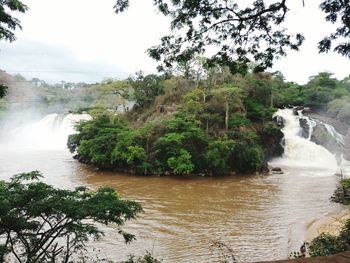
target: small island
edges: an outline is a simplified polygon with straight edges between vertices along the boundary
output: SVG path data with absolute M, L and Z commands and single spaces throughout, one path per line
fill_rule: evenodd
M 337 101 L 346 101 L 349 97 L 350 86 L 347 79 L 340 81 L 332 77 L 332 74 L 324 72 L 312 77 L 306 85 L 298 85 L 292 82 L 286 82 L 280 72 L 270 73 L 250 73 L 244 76 L 237 74 L 231 74 L 227 68 L 219 66 L 215 69 L 201 70 L 203 75 L 196 80 L 194 68 L 191 75 L 163 76 L 139 74 L 124 81 L 122 86 L 118 80 L 107 84 L 117 96 L 133 101 L 134 107 L 117 113 L 107 109 L 103 111 L 90 109 L 93 120 L 79 123 L 76 127 L 78 133 L 69 137 L 68 146 L 71 152 L 76 152 L 75 158 L 84 163 L 103 169 L 141 175 L 194 175 L 211 176 L 244 173 L 267 172 L 267 161 L 274 157 L 281 156 L 283 152 L 282 141 L 283 135 L 280 130 L 284 123 L 273 117 L 273 113 L 279 108 L 301 105 L 300 110 L 307 106 L 314 111 L 331 117 L 337 121 L 349 121 L 349 116 L 344 113 L 343 105 Z M 314 140 L 319 144 L 330 145 L 333 139 L 321 131 Z

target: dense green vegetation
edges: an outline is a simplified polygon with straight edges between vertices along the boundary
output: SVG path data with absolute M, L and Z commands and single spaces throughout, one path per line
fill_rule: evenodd
M 336 254 L 342 252 L 347 251 L 350 245 L 350 220 L 347 220 L 343 227 L 338 235 L 333 235 L 324 233 L 313 239 L 309 245 L 309 253 L 311 257 L 320 256 L 326 256 Z
M 345 205 L 349 205 L 350 203 L 350 179 L 345 179 L 341 180 L 331 199 L 332 201 Z
M 337 235 L 322 233 L 318 236 L 316 238 L 312 239 L 310 243 L 304 243 L 301 247 L 300 252 L 294 252 L 289 256 L 292 258 L 304 258 L 308 256 L 315 257 L 332 255 L 346 251 L 348 251 L 350 244 L 350 220 L 347 220 L 344 224 L 342 228 Z
M 197 83 L 190 78 L 175 76 L 138 75 L 128 81 L 133 90 L 129 97 L 135 102 L 135 107 L 127 113 L 115 115 L 106 113 L 99 115 L 93 120 L 80 123 L 77 127 L 78 134 L 72 135 L 69 139 L 68 146 L 73 153 L 77 149 L 77 157 L 80 161 L 92 164 L 96 167 L 139 174 L 170 174 L 177 175 L 200 174 L 226 174 L 234 172 L 249 172 L 262 171 L 266 166 L 266 160 L 270 155 L 279 153 L 269 151 L 262 138 L 268 136 L 269 132 L 277 135 L 272 143 L 278 146 L 282 136 L 277 126 L 270 120 L 274 110 L 271 106 L 271 91 L 263 92 L 260 83 L 269 87 L 269 82 L 276 83 L 275 79 L 271 76 L 267 79 L 260 79 L 259 85 L 255 83 L 261 77 L 252 75 L 246 78 L 232 75 L 226 70 L 218 67 L 216 72 L 212 70 L 208 73 L 208 77 Z
M 264 171 L 267 159 L 282 154 L 280 143 L 282 135 L 276 123 L 272 121 L 272 115 L 276 108 L 291 105 L 299 105 L 308 106 L 316 110 L 325 110 L 333 115 L 335 100 L 346 100 L 350 97 L 346 79 L 342 81 L 336 79 L 329 73 L 321 73 L 310 78 L 309 82 L 303 86 L 293 83 L 285 82 L 281 73 L 251 73 L 244 76 L 231 74 L 227 68 L 218 67 L 208 69 L 202 63 L 200 71 L 198 68 L 187 70 L 187 77 L 170 75 L 149 75 L 145 76 L 141 73 L 122 82 L 117 82 L 111 86 L 125 85 L 127 93 L 122 89 L 115 90 L 135 103 L 134 109 L 122 114 L 113 114 L 106 112 L 98 112 L 93 120 L 81 123 L 77 127 L 78 134 L 72 135 L 69 139 L 68 146 L 72 152 L 76 151 L 78 160 L 100 168 L 137 174 L 182 175 L 195 174 L 218 175 L 236 172 L 243 173 Z M 201 79 L 195 74 L 202 71 Z M 180 71 L 186 71 L 180 66 Z
M 106 225 L 111 223 L 118 226 L 119 232 L 124 238 L 126 242 L 130 242 L 135 238 L 131 234 L 124 232 L 121 228 L 126 221 L 134 219 L 142 210 L 140 204 L 132 201 L 121 199 L 113 189 L 105 187 L 95 192 L 90 191 L 85 187 L 79 187 L 74 190 L 66 190 L 55 188 L 40 181 L 41 175 L 37 170 L 32 172 L 15 175 L 9 182 L 0 180 L 0 262 L 5 262 L 9 255 L 13 256 L 19 262 L 26 262 L 30 263 L 39 262 L 73 262 L 71 257 L 75 254 L 75 259 L 79 258 L 79 262 L 87 262 L 84 260 L 90 256 L 82 252 L 81 257 L 76 254 L 84 250 L 86 243 L 90 238 L 99 239 L 104 233 L 99 228 L 97 223 Z

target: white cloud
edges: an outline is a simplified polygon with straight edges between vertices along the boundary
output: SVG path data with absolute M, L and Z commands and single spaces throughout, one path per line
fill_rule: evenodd
M 20 71 L 36 71 L 35 75 L 48 81 L 56 81 L 60 80 L 93 82 L 100 80 L 104 77 L 117 77 L 122 78 L 139 70 L 147 72 L 155 72 L 156 63 L 149 58 L 145 52 L 150 47 L 159 43 L 159 38 L 168 32 L 169 20 L 155 13 L 155 9 L 152 0 L 131 0 L 131 8 L 125 13 L 117 15 L 112 11 L 116 0 L 105 0 L 101 1 L 93 0 L 23 0 L 30 7 L 30 11 L 20 17 L 24 31 L 17 32 L 17 42 L 10 44 L 0 42 L 0 68 L 7 70 Z M 289 80 L 305 83 L 309 76 L 325 70 L 333 72 L 340 78 L 349 75 L 350 60 L 343 58 L 336 54 L 327 54 L 319 55 L 317 51 L 317 43 L 332 26 L 325 23 L 322 15 L 318 8 L 318 4 L 311 1 L 306 1 L 306 7 L 302 7 L 302 1 L 296 1 L 287 22 L 287 28 L 295 32 L 302 31 L 307 39 L 300 52 L 290 52 L 287 57 L 277 61 L 273 69 L 282 71 Z M 23 73 L 23 75 L 31 77 L 35 74 Z
M 0 59 L 0 68 L 4 69 L 9 73 L 20 73 L 28 79 L 38 77 L 52 83 L 56 83 L 63 80 L 71 82 L 78 82 L 82 81 L 87 82 L 97 82 L 106 77 L 123 78 L 128 77 L 129 73 L 122 70 L 115 65 L 102 61 L 88 61 L 77 57 L 72 50 L 63 47 L 31 41 L 32 40 L 25 40 L 23 41 L 19 41 L 12 44 L 4 44 L 1 46 Z

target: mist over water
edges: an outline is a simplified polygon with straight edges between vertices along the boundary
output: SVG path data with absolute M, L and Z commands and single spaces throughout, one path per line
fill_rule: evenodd
M 24 119 L 17 119 L 7 123 L 2 127 L 0 141 L 1 146 L 7 149 L 28 150 L 60 150 L 65 151 L 67 148 L 66 144 L 69 135 L 75 133 L 74 126 L 77 123 L 82 120 L 88 120 L 92 118 L 87 114 L 61 114 L 53 113 L 47 115 L 40 119 L 36 118 L 32 120 Z
M 24 111 L 17 111 L 8 113 L 0 122 L 0 179 L 8 179 L 15 174 L 37 170 L 43 173 L 45 182 L 60 187 L 67 188 L 71 188 L 80 184 L 74 176 L 74 170 L 78 164 L 72 157 L 72 155 L 68 150 L 66 144 L 69 135 L 75 133 L 74 126 L 78 121 L 91 119 L 90 115 L 84 114 L 77 115 L 73 114 L 50 114 L 43 116 L 38 112 L 31 110 Z

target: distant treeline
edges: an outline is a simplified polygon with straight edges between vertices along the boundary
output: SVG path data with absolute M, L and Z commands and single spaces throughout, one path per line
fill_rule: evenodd
M 128 105 L 128 101 L 116 94 L 112 94 L 115 90 L 125 86 L 123 81 L 115 82 L 110 79 L 103 82 L 94 84 L 78 83 L 68 83 L 63 81 L 56 84 L 49 84 L 42 80 L 35 78 L 31 80 L 27 80 L 19 74 L 13 75 L 8 74 L 4 71 L 0 71 L 0 85 L 7 86 L 5 97 L 0 100 L 0 112 L 5 113 L 8 109 L 15 110 L 23 110 L 34 109 L 44 114 L 54 112 L 58 113 L 75 112 L 79 112 L 93 108 L 97 110 L 102 109 L 112 111 L 123 110 L 125 105 Z

